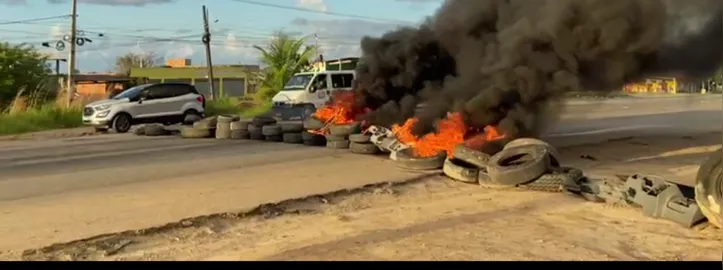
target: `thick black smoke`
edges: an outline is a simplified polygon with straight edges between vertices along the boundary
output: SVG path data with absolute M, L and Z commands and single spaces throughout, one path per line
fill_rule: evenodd
M 489 125 L 497 125 L 511 137 L 538 135 L 543 117 L 553 113 L 547 106 L 570 91 L 608 91 L 621 89 L 624 84 L 647 76 L 662 75 L 684 76 L 688 78 L 707 76 L 720 66 L 723 55 L 723 22 L 721 18 L 723 1 L 712 0 L 447 0 L 432 18 L 415 28 L 403 28 L 385 34 L 378 38 L 365 37 L 361 42 L 362 58 L 357 71 L 357 105 L 374 109 L 366 118 L 373 124 L 388 126 L 414 116 L 421 119 L 415 128 L 417 134 L 432 132 L 435 121 L 450 112 L 462 112 L 469 126 L 479 128 Z M 423 110 L 416 109 L 419 104 L 425 104 Z

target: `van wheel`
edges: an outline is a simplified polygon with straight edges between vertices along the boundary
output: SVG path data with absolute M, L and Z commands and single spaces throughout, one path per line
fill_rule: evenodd
M 118 133 L 125 133 L 129 131 L 132 125 L 131 121 L 131 117 L 128 115 L 123 113 L 116 115 L 113 119 L 112 124 L 112 128 Z

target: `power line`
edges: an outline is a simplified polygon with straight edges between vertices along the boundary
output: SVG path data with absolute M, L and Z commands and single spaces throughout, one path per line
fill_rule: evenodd
M 413 22 L 382 18 L 368 16 L 349 14 L 340 13 L 327 11 L 323 11 L 305 8 L 274 4 L 270 3 L 258 2 L 250 0 L 228 0 L 230 1 L 248 4 L 289 10 L 299 11 L 311 13 L 322 14 L 341 17 L 353 18 L 366 20 L 383 21 L 396 23 L 407 24 L 414 24 Z
M 59 16 L 55 16 L 38 18 L 21 20 L 15 21 L 6 21 L 0 22 L 0 25 L 21 24 L 31 23 L 33 22 L 49 20 L 58 19 L 65 19 L 73 17 L 72 15 L 63 15 Z

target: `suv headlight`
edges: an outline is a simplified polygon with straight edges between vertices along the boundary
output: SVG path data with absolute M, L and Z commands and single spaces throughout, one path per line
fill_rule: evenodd
M 96 106 L 95 109 L 95 110 L 100 111 L 106 110 L 110 108 L 112 106 L 110 105 L 98 105 L 100 106 Z

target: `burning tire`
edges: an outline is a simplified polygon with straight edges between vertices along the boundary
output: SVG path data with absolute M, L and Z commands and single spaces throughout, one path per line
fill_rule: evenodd
M 723 217 L 721 211 L 721 206 L 723 203 L 723 162 L 721 148 L 711 154 L 701 166 L 698 171 L 696 178 L 695 193 L 695 200 L 701 211 L 711 224 L 719 228 L 723 228 Z
M 450 178 L 454 180 L 466 183 L 478 183 L 479 172 L 480 170 L 475 165 L 467 164 L 459 159 L 453 158 L 449 158 L 444 161 L 443 170 L 444 174 Z
M 301 133 L 284 133 L 283 136 L 283 141 L 284 143 L 295 144 L 300 144 L 304 142 L 303 138 Z
M 145 126 L 144 130 L 146 136 L 162 136 L 167 135 L 170 133 L 161 125 L 147 125 L 149 126 Z
M 202 129 L 191 127 L 186 126 L 182 126 L 181 128 L 180 126 L 180 133 L 182 138 L 190 138 L 196 139 L 203 138 L 208 138 L 212 136 L 211 131 L 208 129 Z
M 367 144 L 371 142 L 371 138 L 369 135 L 363 134 L 353 134 L 349 135 L 349 141 L 356 143 L 365 144 Z
M 352 134 L 356 134 L 361 132 L 361 127 L 360 123 L 356 122 L 355 123 L 345 124 L 339 124 L 331 125 L 328 130 L 330 135 L 341 136 L 348 136 Z
M 446 153 L 441 151 L 438 155 L 431 157 L 417 157 L 412 154 L 410 149 L 404 149 L 406 150 L 398 151 L 393 153 L 397 166 L 404 169 L 417 170 L 436 170 L 442 168 L 446 159 Z
M 232 130 L 230 133 L 230 139 L 235 140 L 245 140 L 250 139 L 250 134 L 248 131 L 242 130 Z
M 330 135 L 325 135 L 326 142 L 327 141 L 346 141 L 348 138 L 348 136 L 340 135 L 334 135 L 328 134 Z
M 282 130 L 281 126 L 274 124 L 272 125 L 267 125 L 262 127 L 261 130 L 262 134 L 265 136 L 278 136 L 282 135 Z
M 303 142 L 304 145 L 313 146 L 325 146 L 326 144 L 326 140 L 324 136 L 312 133 L 305 131 L 304 130 L 301 134 Z
M 577 185 L 578 180 L 584 176 L 581 170 L 573 168 L 562 167 L 553 171 L 553 172 L 544 174 L 532 182 L 526 184 L 520 185 L 520 187 L 529 190 L 545 192 L 565 192 L 570 185 Z
M 453 150 L 453 156 L 454 158 L 465 162 L 475 166 L 478 168 L 485 168 L 487 165 L 491 156 L 483 152 L 472 149 L 468 147 L 463 144 L 458 144 Z
M 266 141 L 275 142 L 282 142 L 283 140 L 283 136 L 281 135 L 266 135 L 265 138 Z
M 234 131 L 248 131 L 249 125 L 250 125 L 250 121 L 239 120 L 241 121 L 237 121 L 231 122 L 230 127 L 231 130 Z
M 265 116 L 256 116 L 258 117 L 254 117 L 251 121 L 251 124 L 255 125 L 260 127 L 268 125 L 276 124 L 277 122 L 274 118 Z
M 350 141 L 346 140 L 340 141 L 331 141 L 327 140 L 326 145 L 327 148 L 338 149 L 348 149 L 350 146 Z
M 509 142 L 505 145 L 504 149 L 512 148 L 522 146 L 535 145 L 544 146 L 547 150 L 551 158 L 550 161 L 552 166 L 556 167 L 560 166 L 560 156 L 558 152 L 555 147 L 544 141 L 538 139 L 530 138 L 520 138 Z
M 303 128 L 307 130 L 316 130 L 324 128 L 326 124 L 320 120 L 314 117 L 309 117 L 311 118 L 308 118 L 302 122 Z
M 550 167 L 550 156 L 546 147 L 538 145 L 529 145 L 516 147 L 506 149 L 492 156 L 489 161 L 487 167 L 487 174 L 489 175 L 491 182 L 501 185 L 507 185 L 511 186 L 524 184 L 533 181 L 547 172 Z
M 368 143 L 364 143 L 354 142 L 350 140 L 350 144 L 349 146 L 350 152 L 357 154 L 361 154 L 372 155 L 379 153 L 380 151 L 379 147 L 374 144 Z
M 302 123 L 298 122 L 286 122 L 282 123 L 279 123 L 280 126 L 283 133 L 299 133 L 303 131 L 304 131 L 304 127 Z

